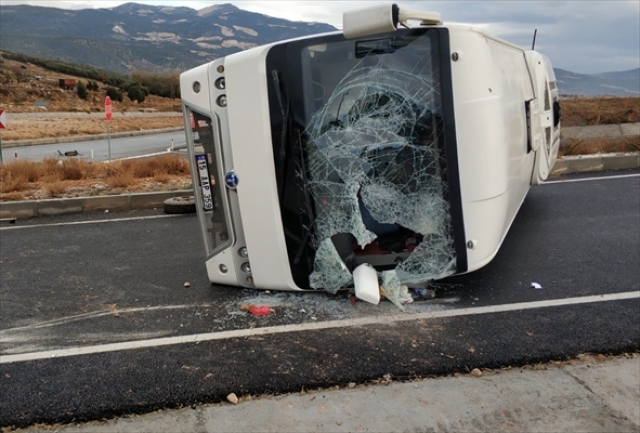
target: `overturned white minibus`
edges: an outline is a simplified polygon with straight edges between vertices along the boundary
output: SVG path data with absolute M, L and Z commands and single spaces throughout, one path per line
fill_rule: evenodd
M 554 72 L 548 59 L 538 52 L 526 50 L 470 26 L 442 24 L 438 14 L 406 11 L 390 4 L 345 14 L 343 31 L 278 42 L 230 55 L 181 74 L 181 90 L 198 215 L 206 247 L 206 268 L 212 283 L 270 290 L 326 290 L 332 292 L 354 286 L 354 270 L 367 266 L 382 294 L 397 304 L 403 302 L 406 287 L 423 285 L 432 280 L 474 271 L 489 263 L 496 254 L 530 186 L 545 181 L 557 156 L 560 132 L 560 112 Z

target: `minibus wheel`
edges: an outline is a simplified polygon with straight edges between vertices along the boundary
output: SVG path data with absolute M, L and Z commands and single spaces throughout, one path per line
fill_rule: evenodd
M 164 204 L 164 212 L 168 214 L 178 214 L 195 213 L 196 211 L 195 196 L 181 196 L 179 197 L 173 197 L 165 200 L 163 204 Z

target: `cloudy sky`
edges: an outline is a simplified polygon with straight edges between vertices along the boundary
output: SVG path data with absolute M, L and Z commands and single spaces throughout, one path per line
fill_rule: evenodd
M 534 29 L 539 29 L 535 48 L 550 57 L 553 66 L 581 73 L 595 73 L 627 70 L 640 67 L 640 1 L 555 0 L 537 1 L 532 0 L 506 1 L 467 0 L 463 1 L 396 1 L 400 6 L 410 9 L 440 12 L 445 22 L 469 23 L 484 28 L 490 33 L 525 47 L 531 46 Z M 342 12 L 363 7 L 376 1 L 281 1 L 149 0 L 131 0 L 139 3 L 162 5 L 184 6 L 199 9 L 218 3 L 232 3 L 242 9 L 296 21 L 312 21 L 325 22 L 341 28 Z M 0 5 L 23 4 L 75 9 L 112 7 L 127 2 L 122 0 L 0 0 Z

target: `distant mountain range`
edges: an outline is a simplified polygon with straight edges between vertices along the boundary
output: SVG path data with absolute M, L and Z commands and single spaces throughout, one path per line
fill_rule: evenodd
M 560 94 L 567 95 L 578 95 L 591 96 L 604 95 L 627 96 L 640 96 L 640 68 L 619 72 L 612 72 L 597 74 L 580 74 L 560 69 L 554 69 Z
M 60 59 L 122 73 L 138 70 L 164 72 L 189 69 L 198 65 L 241 50 L 275 41 L 337 30 L 328 24 L 289 21 L 242 10 L 230 4 L 216 5 L 199 10 L 183 7 L 168 7 L 127 3 L 113 8 L 72 10 L 22 5 L 0 7 L 0 49 L 38 57 Z M 640 69 L 589 75 L 555 69 L 560 94 L 593 96 L 598 95 L 640 96 Z
M 165 72 L 177 69 L 185 70 L 220 57 L 245 49 L 275 41 L 337 30 L 331 25 L 319 23 L 294 22 L 245 11 L 230 4 L 216 5 L 199 10 L 183 7 L 168 7 L 127 3 L 113 8 L 72 10 L 24 5 L 0 7 L 0 49 L 45 58 L 57 58 L 122 73 L 138 70 Z

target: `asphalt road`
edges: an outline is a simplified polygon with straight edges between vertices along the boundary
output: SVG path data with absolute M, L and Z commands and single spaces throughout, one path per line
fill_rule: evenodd
M 637 171 L 605 173 L 598 179 L 580 175 L 531 189 L 497 257 L 486 267 L 474 273 L 437 282 L 435 300 L 417 300 L 403 312 L 387 302 L 374 306 L 359 302 L 352 306 L 347 295 L 266 293 L 209 285 L 203 263 L 204 249 L 194 216 L 167 217 L 153 213 L 68 216 L 27 221 L 0 227 L 0 396 L 0 425 L 26 426 L 38 422 L 81 421 L 221 400 L 231 391 L 239 395 L 292 392 L 337 384 L 374 381 L 389 373 L 395 380 L 467 371 L 474 367 L 496 368 L 569 358 L 583 352 L 614 353 L 640 350 L 640 178 Z M 249 316 L 239 309 L 244 302 L 271 305 L 276 313 L 262 319 Z
M 108 160 L 109 150 L 109 139 L 96 140 L 33 146 L 14 147 L 2 148 L 3 161 L 8 162 L 15 159 L 17 153 L 17 159 L 36 160 L 41 160 L 45 158 L 59 158 L 58 150 L 63 154 L 67 151 L 77 150 L 79 154 L 76 158 L 91 160 L 93 151 L 93 159 L 97 161 Z M 111 138 L 111 155 L 113 159 L 144 155 L 160 152 L 166 152 L 171 146 L 173 140 L 174 146 L 184 145 L 186 141 L 184 131 L 166 133 L 117 138 Z

